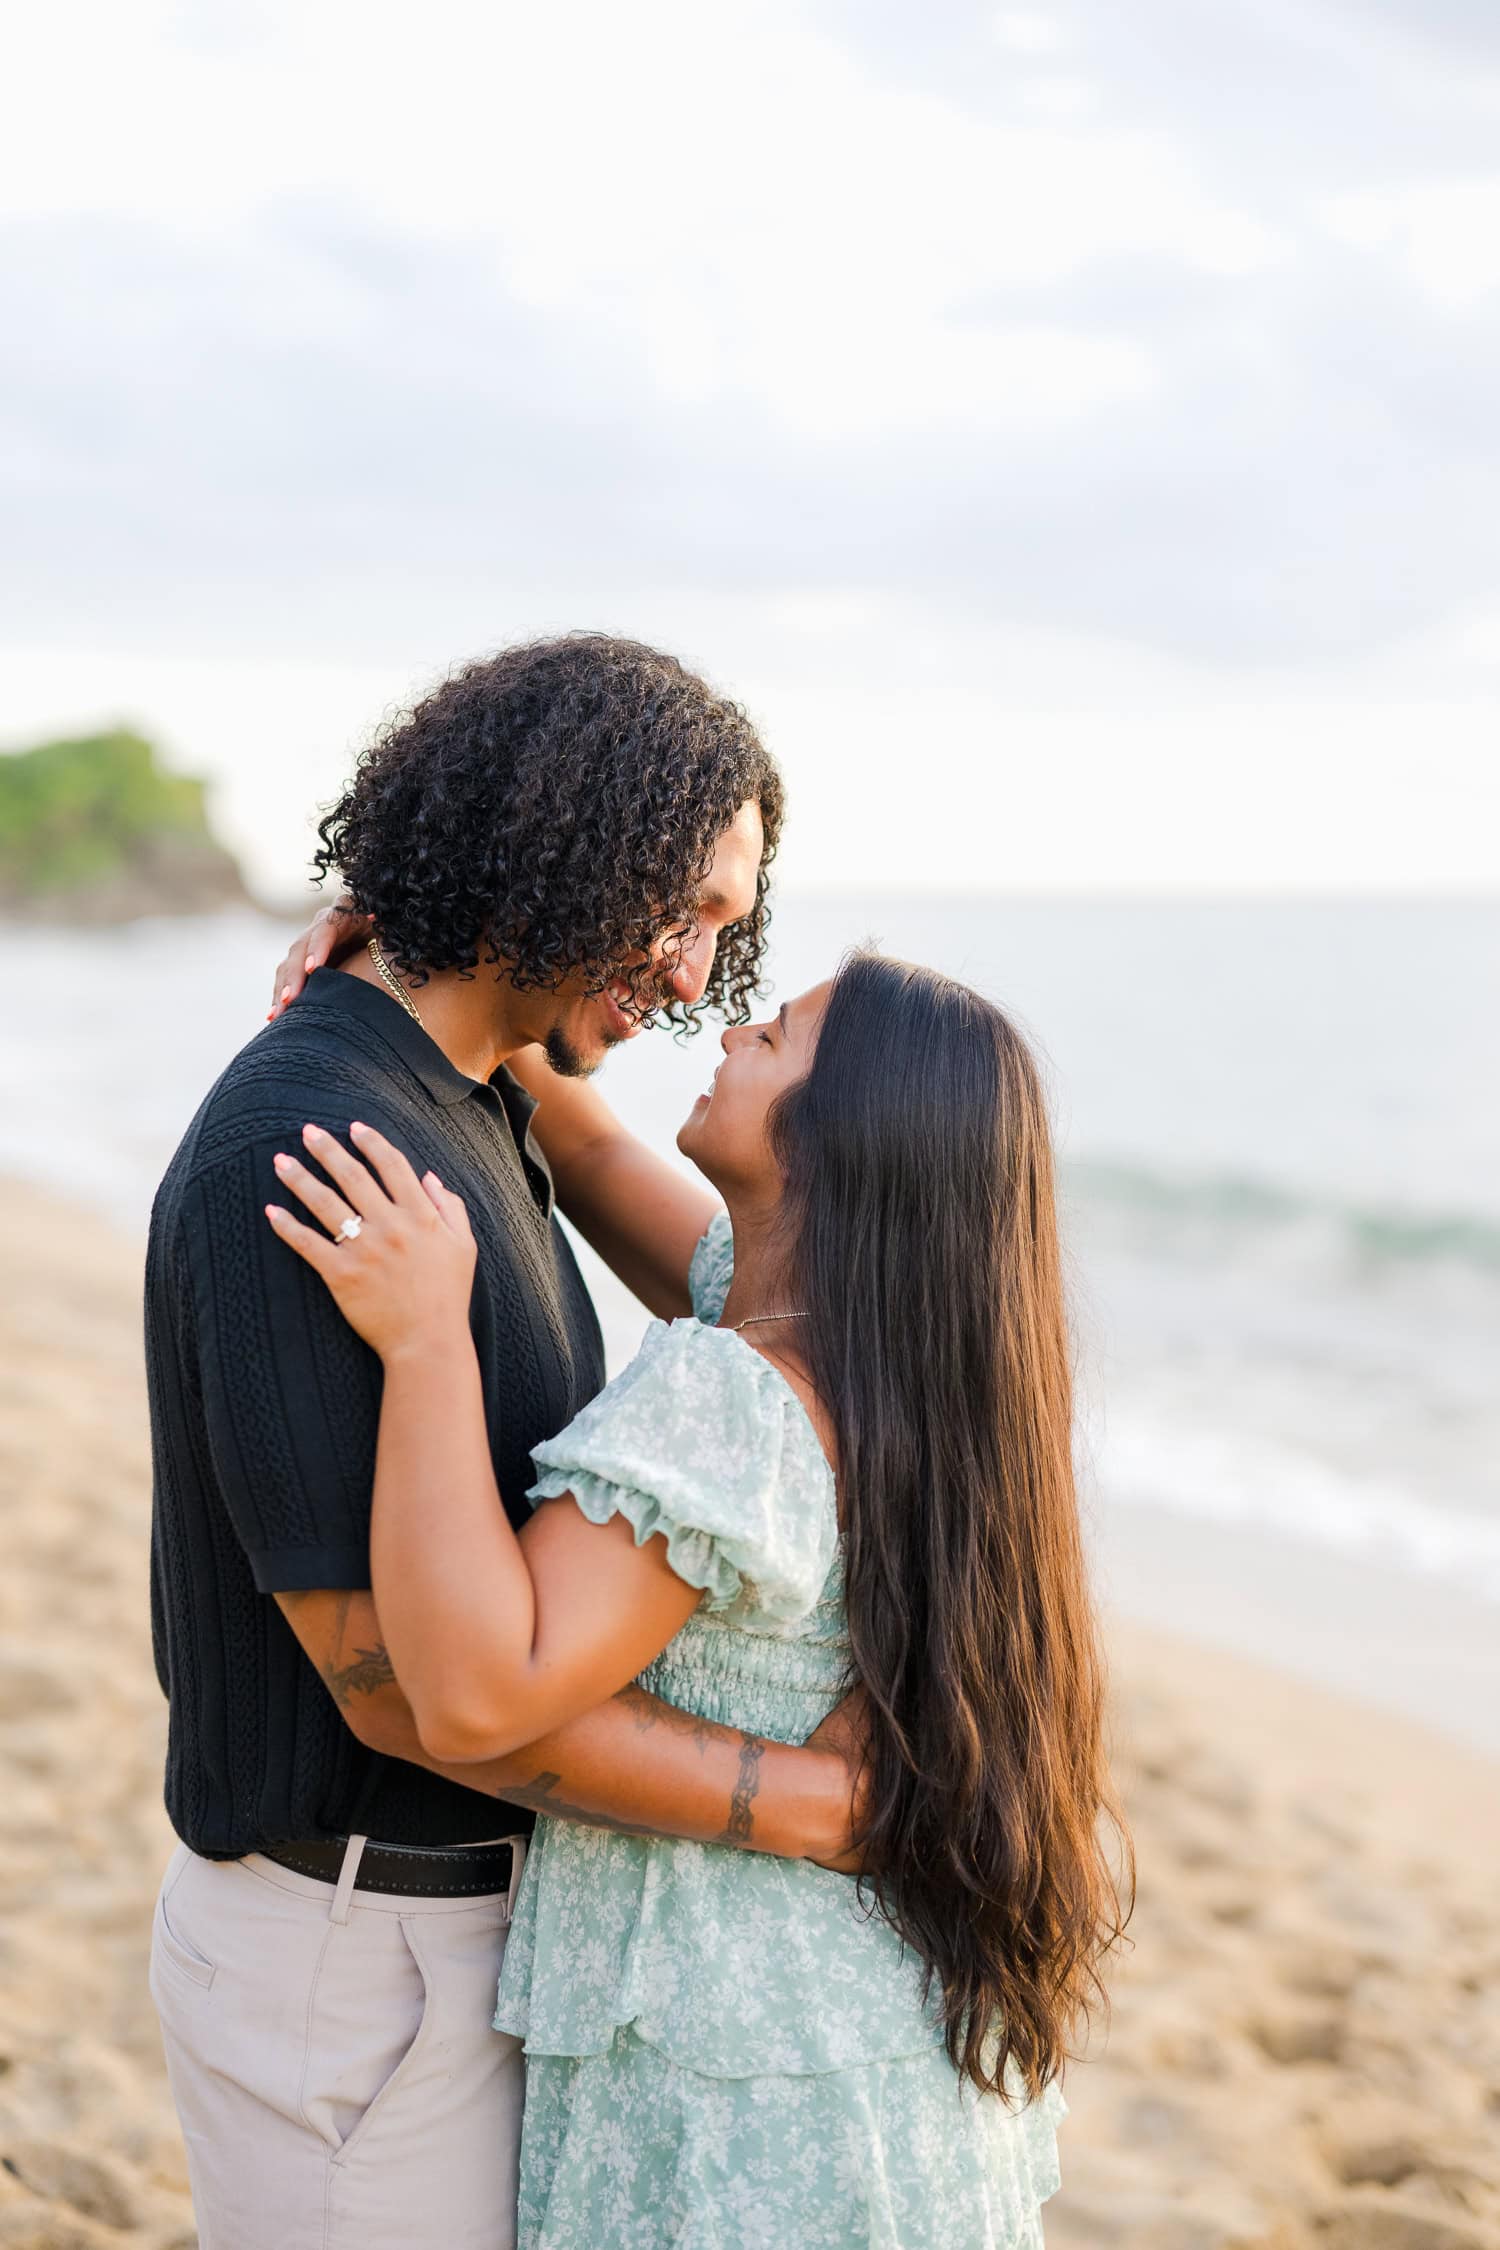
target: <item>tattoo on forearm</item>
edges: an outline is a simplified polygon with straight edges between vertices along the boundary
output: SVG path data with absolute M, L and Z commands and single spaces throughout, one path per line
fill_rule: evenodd
M 562 1774 L 549 1771 L 537 1774 L 529 1781 L 497 1785 L 492 1793 L 510 1803 L 521 1805 L 549 1817 L 592 1826 L 625 1835 L 661 1836 L 661 1828 L 639 1823 L 573 1803 L 561 1793 Z M 731 1801 L 727 1826 L 712 1842 L 753 1849 L 753 1801 L 760 1787 L 760 1766 L 768 1745 L 764 1739 L 741 1733 L 738 1775 Z M 715 1740 L 729 1730 L 709 1727 L 709 1738 Z M 688 1725 L 688 1715 L 673 1712 L 669 1715 Z M 655 1713 L 645 1723 L 653 1725 L 663 1713 Z
M 631 1711 L 637 1732 L 646 1733 L 659 1726 L 689 1736 L 701 1752 L 713 1745 L 725 1732 L 708 1721 L 664 1702 L 632 1683 L 618 1692 L 615 1700 Z
M 746 1734 L 742 1739 L 737 1782 L 731 1800 L 728 1822 L 719 1842 L 745 1847 L 750 1843 L 753 1835 L 753 1801 L 760 1787 L 760 1766 L 767 1747 L 765 1739 Z
M 563 1778 L 558 1772 L 542 1772 L 529 1782 L 505 1785 L 493 1792 L 507 1802 L 517 1804 L 549 1817 L 585 1824 L 623 1834 L 645 1836 L 660 1834 L 657 1830 L 572 1804 L 556 1793 Z

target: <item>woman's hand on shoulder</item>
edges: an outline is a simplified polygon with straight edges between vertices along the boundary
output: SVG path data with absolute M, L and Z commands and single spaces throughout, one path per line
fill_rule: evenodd
M 349 1128 L 359 1154 L 351 1154 L 333 1135 L 312 1124 L 303 1129 L 304 1147 L 328 1177 L 324 1179 L 288 1151 L 275 1157 L 277 1176 L 318 1223 L 311 1226 L 280 1205 L 267 1205 L 266 1215 L 277 1236 L 321 1277 L 351 1325 L 385 1361 L 408 1350 L 426 1354 L 466 1340 L 477 1252 L 465 1204 L 429 1170 L 420 1180 L 406 1157 L 374 1129 L 356 1122 Z
M 297 998 L 311 973 L 317 968 L 338 962 L 369 939 L 373 928 L 373 918 L 360 913 L 345 899 L 320 909 L 305 932 L 295 939 L 274 975 L 272 1003 L 266 1020 L 271 1021 Z

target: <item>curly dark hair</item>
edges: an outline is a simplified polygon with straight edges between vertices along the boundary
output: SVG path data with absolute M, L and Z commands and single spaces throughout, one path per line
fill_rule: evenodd
M 372 916 L 386 953 L 408 974 L 500 964 L 521 989 L 550 989 L 581 973 L 593 992 L 635 968 L 657 940 L 685 941 L 719 840 L 746 801 L 760 806 L 766 841 L 753 911 L 723 931 L 706 993 L 693 1007 L 665 997 L 644 971 L 638 1003 L 692 1032 L 708 1008 L 742 1022 L 762 984 L 769 869 L 779 839 L 784 803 L 780 773 L 745 713 L 669 656 L 628 639 L 578 633 L 509 649 L 464 667 L 387 726 L 361 755 L 349 787 L 319 823 L 318 875 L 338 869 L 356 908 Z

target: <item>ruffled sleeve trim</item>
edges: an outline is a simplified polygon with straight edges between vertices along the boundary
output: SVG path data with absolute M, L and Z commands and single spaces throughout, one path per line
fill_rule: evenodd
M 740 1603 L 781 1623 L 793 1623 L 815 1608 L 833 1563 L 837 1533 L 831 1474 L 802 1406 L 771 1365 L 733 1334 L 688 1319 L 651 1326 L 636 1359 L 558 1435 L 534 1449 L 540 1475 L 529 1496 L 535 1501 L 571 1493 L 589 1521 L 601 1524 L 622 1513 L 632 1525 L 638 1547 L 657 1534 L 665 1538 L 670 1566 L 686 1583 L 703 1590 L 708 1608 L 721 1611 Z
M 727 1608 L 740 1595 L 743 1580 L 725 1544 L 707 1533 L 673 1521 L 653 1495 L 611 1481 L 581 1467 L 548 1472 L 533 1489 L 533 1498 L 559 1497 L 569 1492 L 589 1521 L 601 1526 L 620 1513 L 632 1524 L 635 1546 L 642 1547 L 655 1534 L 665 1537 L 669 1566 L 681 1580 L 704 1591 L 709 1609 Z

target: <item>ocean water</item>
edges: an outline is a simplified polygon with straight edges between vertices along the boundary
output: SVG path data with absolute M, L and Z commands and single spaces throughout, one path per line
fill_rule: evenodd
M 1164 1525 L 1234 1534 L 1223 1555 L 1315 1556 L 1386 1577 L 1500 1607 L 1500 904 L 1134 904 L 861 897 L 781 902 L 771 970 L 780 997 L 815 981 L 863 938 L 966 977 L 1011 1010 L 1043 1053 L 1058 1123 L 1080 1378 L 1085 1483 L 1092 1519 L 1123 1553 L 1138 1519 L 1159 1553 Z M 157 1176 L 200 1096 L 230 1053 L 258 1027 L 287 931 L 250 914 L 202 922 L 154 922 L 90 938 L 11 930 L 0 1036 L 0 1169 L 52 1182 L 142 1229 Z M 665 1148 L 718 1058 L 712 1031 L 684 1045 L 656 1033 L 614 1057 L 600 1085 L 630 1123 Z M 645 1316 L 591 1263 L 614 1365 L 628 1356 Z

